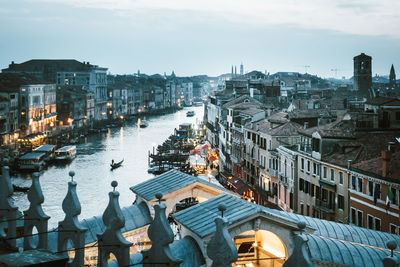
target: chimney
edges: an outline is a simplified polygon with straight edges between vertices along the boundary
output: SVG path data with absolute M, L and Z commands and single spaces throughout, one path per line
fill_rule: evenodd
M 303 128 L 306 129 L 308 128 L 308 122 L 304 122 L 304 124 Z
M 352 160 L 348 160 L 347 163 L 347 169 L 350 170 L 351 168 L 351 166 Z
M 389 173 L 390 169 L 390 162 L 392 154 L 392 147 L 391 149 L 392 142 L 389 142 L 388 145 L 388 149 L 386 152 L 385 150 L 381 151 L 382 161 L 382 175 L 383 177 L 387 177 Z

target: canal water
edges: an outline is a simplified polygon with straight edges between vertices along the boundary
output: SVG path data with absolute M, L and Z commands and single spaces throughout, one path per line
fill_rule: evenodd
M 49 223 L 50 227 L 54 227 L 65 217 L 61 207 L 67 191 L 67 184 L 70 179 L 68 174 L 71 169 L 75 171 L 74 179 L 77 183 L 77 192 L 82 208 L 80 219 L 102 214 L 108 203 L 108 193 L 112 188 L 109 183 L 114 180 L 119 181 L 117 189 L 120 193 L 120 203 L 121 207 L 127 206 L 133 203 L 135 196 L 128 188 L 155 176 L 147 173 L 148 165 L 148 152 L 152 150 L 155 145 L 162 144 L 174 131 L 181 123 L 189 122 L 194 124 L 203 120 L 204 107 L 200 107 L 187 107 L 172 114 L 150 117 L 146 118 L 149 123 L 148 128 L 140 128 L 133 122 L 120 128 L 108 129 L 107 133 L 96 134 L 86 137 L 84 142 L 77 145 L 77 156 L 69 165 L 53 165 L 41 172 L 40 181 L 45 199 L 43 206 L 45 213 L 51 217 Z M 15 192 L 13 196 L 15 203 L 21 211 L 28 209 L 29 205 L 26 193 Z M 18 177 L 14 177 L 12 182 L 20 186 L 31 186 L 30 175 L 19 173 Z M 115 162 L 125 159 L 121 168 L 110 171 L 110 165 L 113 158 Z M 186 112 L 190 110 L 195 111 L 195 117 L 186 117 Z

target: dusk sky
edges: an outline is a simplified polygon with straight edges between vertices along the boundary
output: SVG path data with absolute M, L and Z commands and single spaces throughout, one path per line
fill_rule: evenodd
M 308 72 L 324 77 L 334 77 L 336 68 L 338 76 L 352 77 L 354 56 L 364 52 L 373 57 L 373 74 L 388 75 L 392 63 L 400 77 L 400 0 L 364 0 L 360 1 L 338 0 L 308 0 L 304 1 L 284 0 L 248 0 L 244 1 L 210 0 L 65 0 L 0 0 L 0 68 L 6 68 L 11 61 L 19 63 L 32 59 L 75 59 L 106 67 L 114 74 L 136 73 L 139 68 L 142 73 L 170 73 L 173 69 L 178 76 L 205 74 L 214 76 L 229 72 L 233 63 L 238 67 L 242 61 L 246 72 L 256 69 L 273 73 L 279 71 L 291 71 L 304 72 L 306 64 L 310 66 Z

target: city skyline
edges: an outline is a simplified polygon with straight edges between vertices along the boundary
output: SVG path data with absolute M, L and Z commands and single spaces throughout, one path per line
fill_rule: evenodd
M 396 70 L 400 67 L 400 35 L 394 30 L 400 21 L 396 14 L 400 3 L 393 1 L 333 1 L 329 3 L 322 1 L 304 1 L 300 7 L 291 0 L 281 4 L 274 1 L 242 3 L 230 3 L 226 1 L 196 3 L 192 1 L 140 1 L 121 1 L 97 0 L 75 1 L 38 1 L 24 0 L 17 2 L 9 1 L 0 8 L 0 21 L 4 26 L 0 31 L 3 37 L 0 43 L 2 50 L 0 57 L 1 68 L 6 68 L 11 61 L 19 63 L 32 59 L 47 59 L 71 58 L 107 67 L 112 74 L 126 74 L 135 72 L 169 74 L 173 71 L 179 76 L 189 76 L 203 74 L 214 76 L 230 72 L 232 65 L 239 66 L 242 61 L 246 72 L 254 70 L 273 72 L 282 71 L 307 72 L 323 77 L 351 77 L 353 73 L 353 57 L 363 52 L 372 56 L 372 74 L 388 75 L 393 63 Z

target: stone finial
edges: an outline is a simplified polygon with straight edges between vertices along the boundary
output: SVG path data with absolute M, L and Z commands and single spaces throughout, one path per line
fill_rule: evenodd
M 166 217 L 166 205 L 161 202 L 162 198 L 162 194 L 158 193 L 155 197 L 160 201 L 154 207 L 155 214 L 154 219 L 148 229 L 148 235 L 150 239 L 152 244 L 151 248 L 142 252 L 143 256 L 143 266 L 147 267 L 160 266 L 179 266 L 182 260 L 174 256 L 169 246 L 174 240 L 174 235 Z
M 0 243 L 4 242 L 8 246 L 15 248 L 16 246 L 16 232 L 17 212 L 18 208 L 14 204 L 14 200 L 12 199 L 13 189 L 9 174 L 9 166 L 2 166 L 2 173 L 0 176 L 0 221 L 4 219 L 7 221 L 8 227 L 7 234 L 4 235 L 0 234 Z M 5 158 L 4 165 L 8 163 Z
M 231 266 L 232 263 L 236 261 L 238 257 L 238 253 L 235 245 L 232 240 L 232 239 L 228 231 L 228 226 L 229 224 L 227 219 L 222 217 L 217 217 L 215 220 L 216 227 L 216 231 L 209 244 L 207 247 L 207 254 L 209 258 L 213 260 L 212 267 L 224 267 Z M 222 204 L 217 207 L 221 211 L 221 215 L 223 216 L 223 212 L 227 208 Z
M 121 230 L 125 225 L 125 219 L 120 207 L 119 202 L 119 192 L 114 190 L 118 184 L 115 180 L 110 184 L 113 188 L 113 192 L 109 192 L 109 203 L 104 213 L 102 218 L 106 228 L 104 232 L 98 235 L 98 266 L 102 267 L 104 266 L 108 266 L 108 259 L 111 252 L 116 256 L 119 266 L 129 266 L 130 260 L 129 250 L 132 243 L 128 242 L 122 235 Z
M 314 265 L 311 260 L 310 253 L 306 245 L 308 241 L 307 237 L 303 234 L 304 230 L 306 226 L 306 223 L 300 220 L 297 224 L 299 231 L 299 233 L 294 235 L 294 249 L 292 253 L 283 265 L 283 267 L 292 267 L 301 266 L 310 267 L 314 266 Z
M 395 241 L 393 240 L 391 240 L 386 243 L 387 247 L 387 248 L 391 250 L 391 255 L 387 257 L 385 257 L 382 261 L 384 267 L 398 267 L 400 262 L 399 258 L 395 256 L 394 256 L 393 252 L 397 247 L 397 245 Z
M 45 214 L 43 210 L 41 205 L 44 201 L 44 197 L 41 188 L 39 180 L 39 173 L 34 171 L 32 179 L 32 184 L 28 192 L 28 199 L 30 203 L 30 206 L 28 210 L 24 212 L 24 234 L 29 237 L 24 238 L 24 250 L 39 249 L 48 249 L 48 221 L 50 217 Z M 37 238 L 32 236 L 33 227 L 36 227 L 38 231 L 38 242 L 37 247 L 33 245 L 32 239 Z
M 71 177 L 71 181 L 73 181 L 73 177 L 75 176 L 75 172 L 72 170 L 70 171 L 69 172 L 69 176 Z
M 67 244 L 68 240 L 72 241 L 74 248 L 81 248 L 85 246 L 85 232 L 88 230 L 82 226 L 78 219 L 78 216 L 81 212 L 81 207 L 76 191 L 77 183 L 73 180 L 74 172 L 70 170 L 69 175 L 71 176 L 71 180 L 68 184 L 68 189 L 67 194 L 63 201 L 62 206 L 65 216 L 63 221 L 59 222 L 58 233 L 58 251 L 64 254 L 68 254 L 66 250 L 68 249 Z M 84 265 L 84 249 L 76 249 L 75 252 L 75 256 L 72 262 L 69 263 L 69 266 L 74 266 L 78 267 Z
M 226 209 L 226 206 L 224 204 L 220 204 L 219 206 L 218 204 L 218 209 L 221 213 L 221 217 L 223 217 L 223 213 Z

